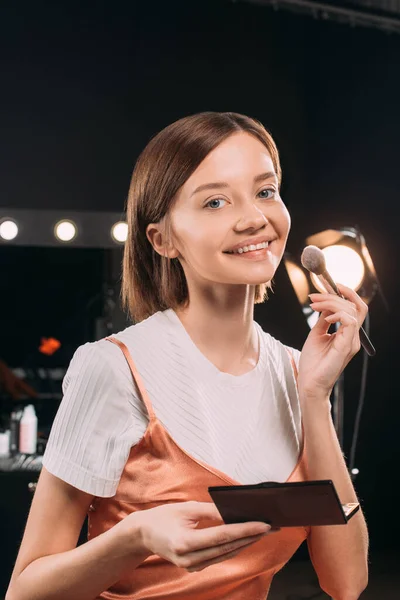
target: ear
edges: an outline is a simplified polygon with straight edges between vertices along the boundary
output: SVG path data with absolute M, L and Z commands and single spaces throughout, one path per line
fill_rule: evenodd
M 174 247 L 172 243 L 166 239 L 164 228 L 158 223 L 152 223 L 147 226 L 146 231 L 146 235 L 150 243 L 155 251 L 162 256 L 170 258 L 176 258 L 179 254 L 178 250 Z

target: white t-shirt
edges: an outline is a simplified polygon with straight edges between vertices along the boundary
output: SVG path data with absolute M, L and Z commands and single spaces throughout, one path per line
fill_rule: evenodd
M 297 463 L 302 441 L 300 406 L 291 362 L 286 347 L 267 333 L 254 321 L 260 344 L 259 360 L 255 368 L 245 374 L 237 376 L 222 372 L 202 354 L 192 340 L 175 312 L 170 308 L 126 329 L 114 336 L 126 345 L 141 376 L 157 417 L 178 445 L 193 457 L 207 463 L 242 484 L 259 483 L 263 481 L 286 481 Z M 148 422 L 148 415 L 134 383 L 128 365 L 120 348 L 105 339 L 78 347 L 63 381 L 63 398 L 53 424 L 43 461 L 48 471 L 82 491 L 101 497 L 114 496 L 131 449 L 144 435 Z M 290 348 L 298 366 L 300 352 Z

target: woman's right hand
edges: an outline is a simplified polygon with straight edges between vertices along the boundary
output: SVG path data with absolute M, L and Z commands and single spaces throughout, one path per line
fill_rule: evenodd
M 250 522 L 234 524 L 224 524 L 214 503 L 190 501 L 180 503 L 168 504 L 134 513 L 125 519 L 125 526 L 132 517 L 138 526 L 144 551 L 150 554 L 155 554 L 190 572 L 202 570 L 212 564 L 218 563 L 237 555 L 241 551 L 271 532 L 271 526 L 261 522 Z M 197 529 L 197 525 L 203 520 L 213 520 L 220 524 L 202 529 Z

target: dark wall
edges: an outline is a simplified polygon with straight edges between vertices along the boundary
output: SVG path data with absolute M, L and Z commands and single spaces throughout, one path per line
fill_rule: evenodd
M 400 358 L 394 336 L 399 324 L 396 299 L 399 292 L 395 269 L 398 252 L 398 156 L 400 89 L 399 83 L 400 37 L 369 29 L 360 29 L 251 5 L 217 0 L 180 6 L 176 2 L 115 4 L 99 2 L 91 4 L 22 2 L 1 7 L 0 23 L 2 88 L 0 118 L 2 137 L 0 173 L 1 188 L 0 205 L 19 207 L 122 210 L 134 161 L 151 136 L 174 119 L 202 110 L 230 110 L 246 113 L 261 120 L 272 131 L 281 152 L 284 172 L 283 195 L 292 216 L 292 230 L 287 249 L 297 252 L 306 236 L 328 227 L 358 224 L 365 236 L 391 309 L 388 315 L 379 296 L 371 304 L 371 336 L 379 354 L 370 363 L 365 412 L 361 430 L 357 464 L 361 470 L 357 483 L 373 533 L 372 543 L 382 547 L 396 542 L 388 521 L 383 527 L 379 511 L 382 501 L 394 496 L 399 458 L 397 427 L 400 415 L 396 395 L 395 369 Z M 275 336 L 300 348 L 308 332 L 283 269 L 277 273 L 274 297 L 256 313 Z M 349 446 L 358 393 L 361 361 L 357 356 L 346 372 L 346 452 Z

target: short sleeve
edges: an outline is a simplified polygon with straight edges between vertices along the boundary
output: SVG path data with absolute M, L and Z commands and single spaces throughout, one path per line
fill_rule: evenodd
M 129 384 L 129 377 L 124 377 L 115 366 L 116 354 L 108 347 L 115 346 L 109 342 L 104 340 L 85 344 L 77 349 L 71 361 L 63 382 L 63 398 L 53 423 L 43 460 L 43 464 L 48 471 L 73 486 L 94 496 L 109 497 L 114 495 L 132 446 L 141 436 L 140 427 L 135 420 L 131 409 L 133 388 Z

